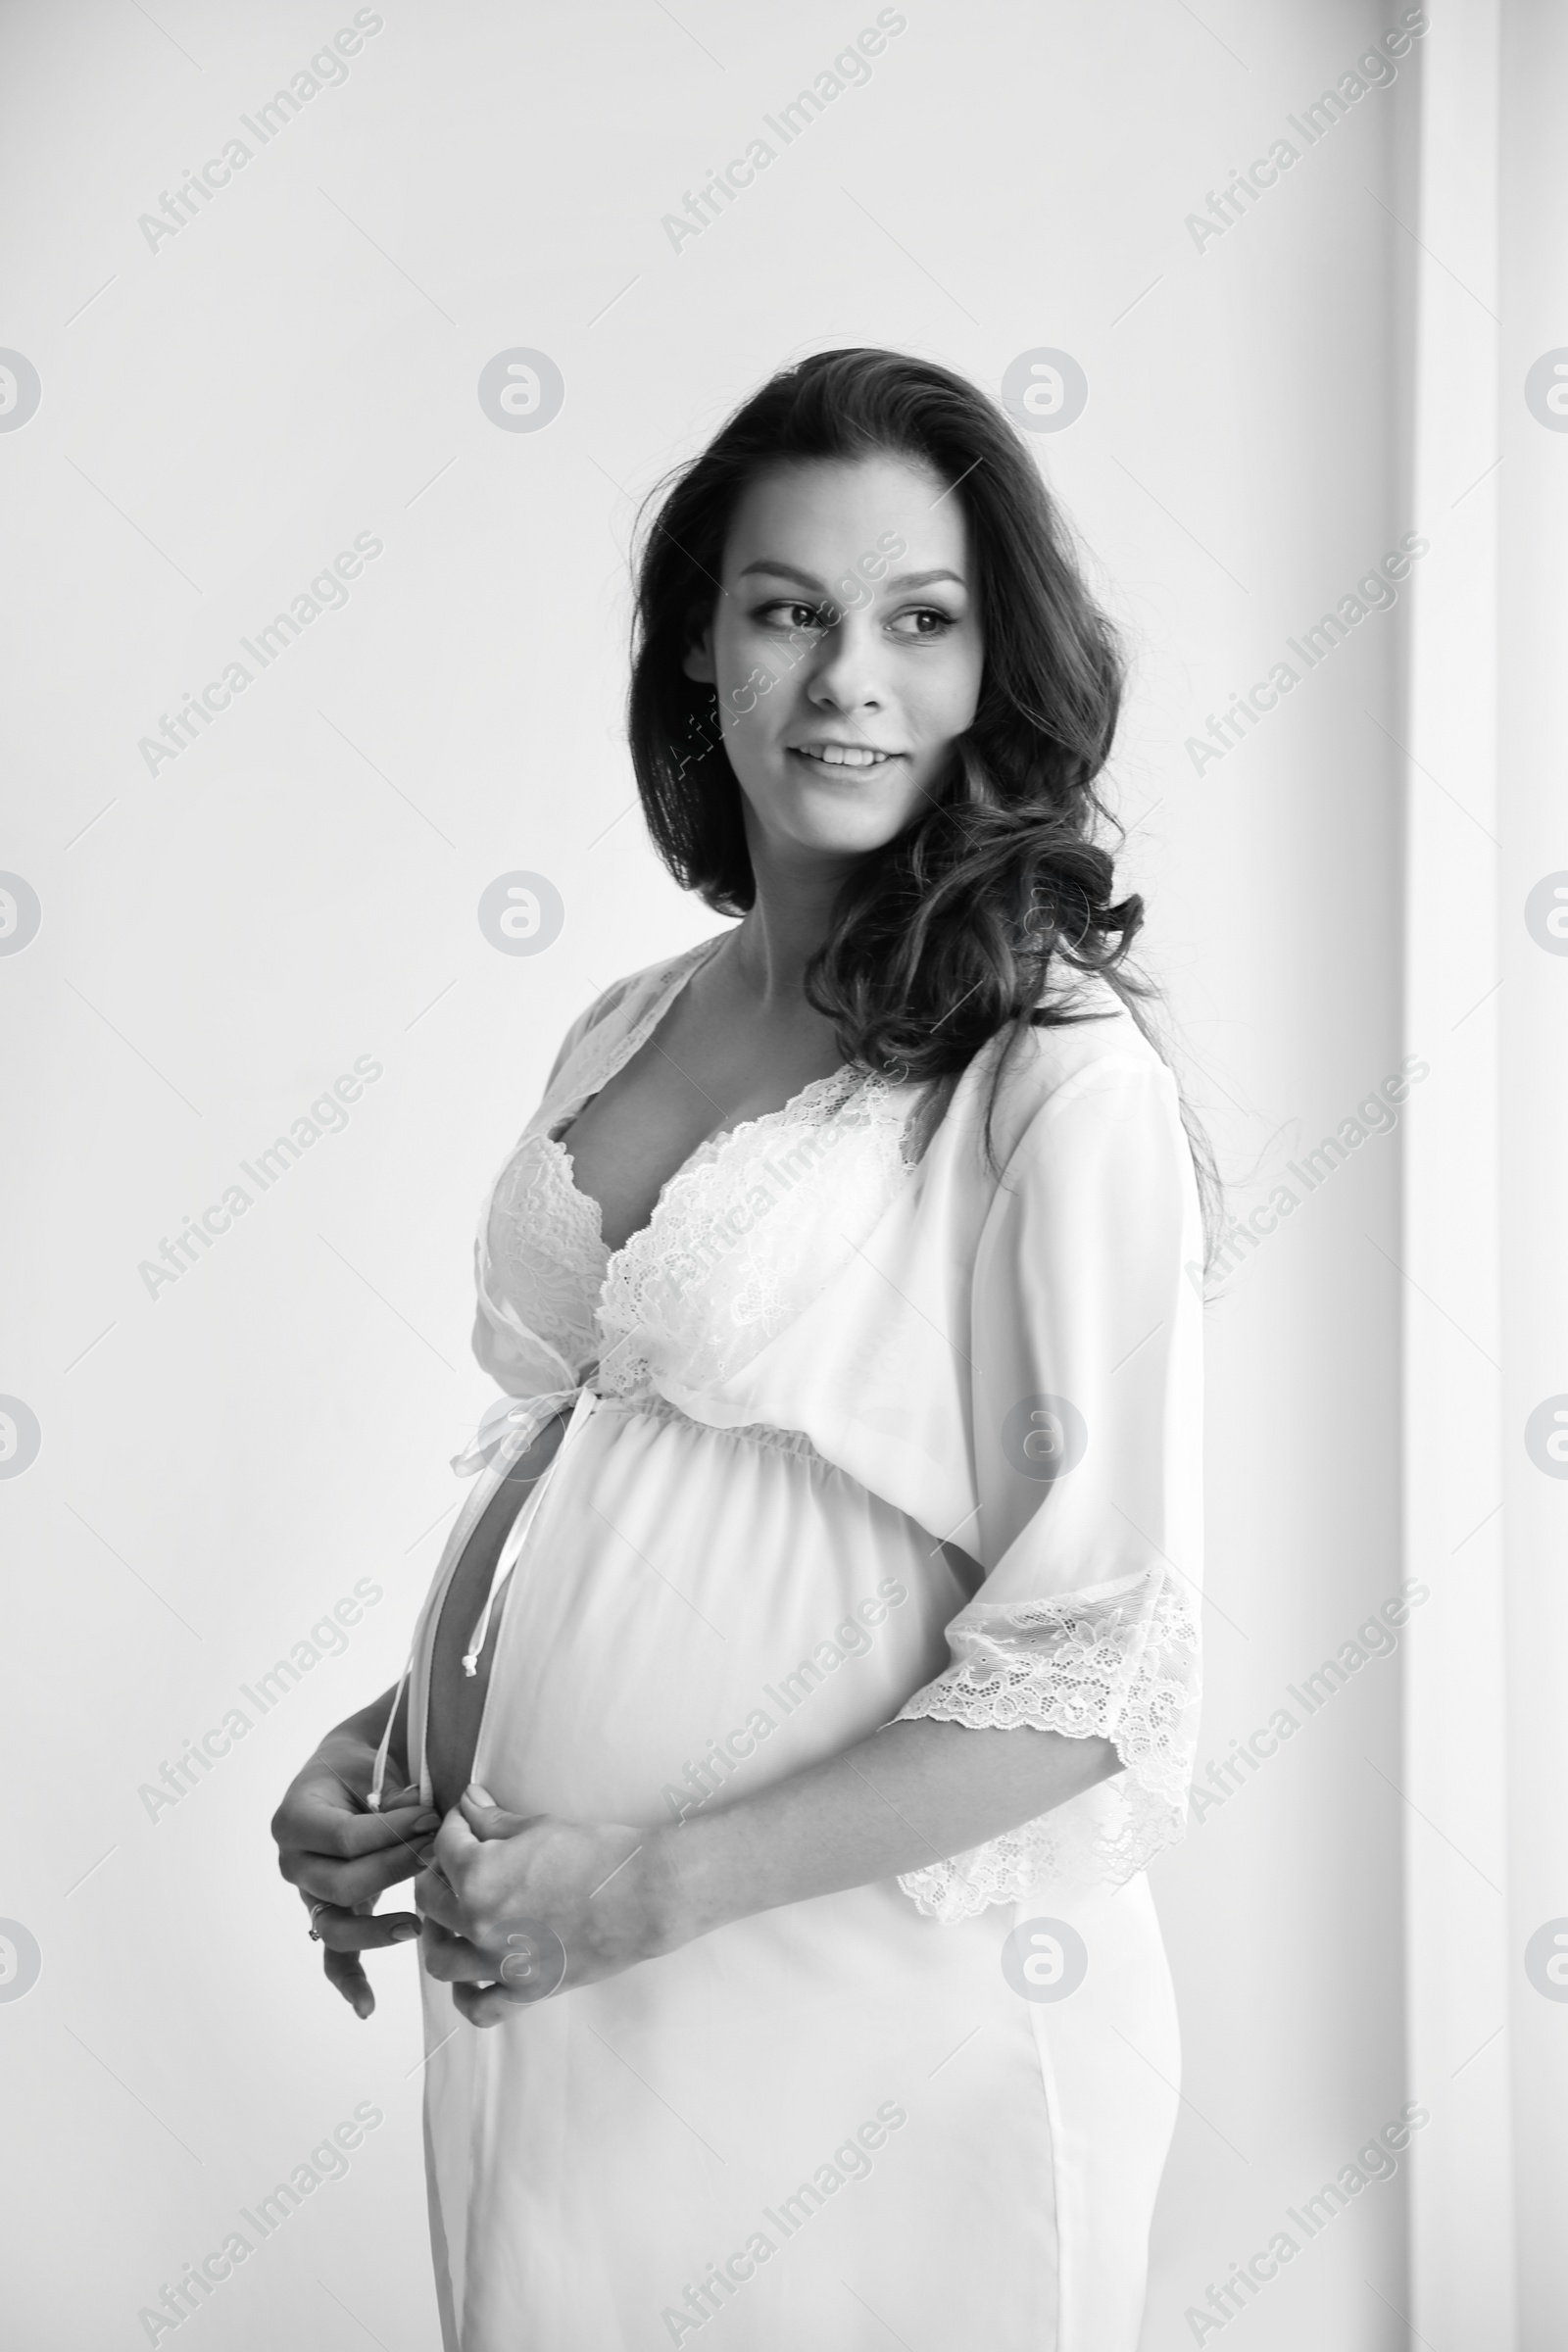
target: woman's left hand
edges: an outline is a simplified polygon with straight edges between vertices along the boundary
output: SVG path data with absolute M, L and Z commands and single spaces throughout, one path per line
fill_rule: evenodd
M 476 2027 L 499 2024 L 512 2010 L 618 1973 L 683 1940 L 669 1930 L 664 1874 L 658 1864 L 659 1833 L 622 1825 L 577 1825 L 549 1816 L 519 1817 L 496 1805 L 485 1790 L 471 1786 L 445 1819 L 412 1893 L 421 1919 L 421 1954 L 428 1974 L 453 1984 L 454 2004 Z

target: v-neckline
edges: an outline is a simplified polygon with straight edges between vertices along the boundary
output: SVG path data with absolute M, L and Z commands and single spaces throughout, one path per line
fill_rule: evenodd
M 543 1143 L 554 1155 L 564 1183 L 584 1212 L 604 1261 L 606 1274 L 654 1228 L 671 1186 L 712 1147 L 721 1147 L 738 1136 L 792 1115 L 818 1091 L 836 1086 L 859 1065 L 848 1060 L 832 1072 L 808 1082 L 778 1108 L 712 1132 L 702 1140 L 662 1184 L 648 1219 L 616 1249 L 609 1250 L 604 1237 L 602 1204 L 576 1181 L 573 1157 L 566 1143 L 553 1131 L 559 1120 L 544 1132 Z M 565 1122 L 567 1130 L 649 1038 L 685 989 L 731 934 L 725 933 L 694 950 L 687 970 L 677 973 L 673 985 L 661 990 L 612 1054 L 610 1063 L 590 1092 L 575 1104 Z

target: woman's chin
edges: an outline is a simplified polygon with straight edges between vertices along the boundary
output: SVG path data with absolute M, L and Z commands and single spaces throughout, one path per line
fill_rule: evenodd
M 807 851 L 825 856 L 860 856 L 881 849 L 902 832 L 927 798 L 909 779 L 909 762 L 902 758 L 875 769 L 832 768 L 787 752 L 782 758 L 786 772 L 744 788 L 754 815 L 770 842 L 783 853 Z

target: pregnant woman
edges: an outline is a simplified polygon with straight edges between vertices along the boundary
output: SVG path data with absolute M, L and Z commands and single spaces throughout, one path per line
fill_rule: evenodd
M 1209 1164 L 1121 963 L 1143 915 L 1094 838 L 1121 674 L 1029 452 L 1000 411 L 957 375 L 890 352 L 848 349 L 789 368 L 749 401 L 664 494 L 642 555 L 629 735 L 647 824 L 669 870 L 732 927 L 611 985 L 567 1029 L 536 1108 L 483 1202 L 475 1350 L 505 1392 L 458 1467 L 479 1472 L 440 1561 L 403 1682 L 330 1736 L 288 1791 L 273 1829 L 337 1987 L 368 2016 L 363 1951 L 419 1934 L 424 1997 L 427 2164 L 438 2294 L 450 2352 L 636 2352 L 665 2344 L 822 2352 L 1134 2352 L 1152 2208 L 1174 2119 L 1179 2059 L 1170 1980 L 1143 1866 L 1182 1830 L 1195 1735 L 1200 1523 L 1200 1286 Z M 416 1870 L 415 1913 L 371 1915 L 376 1897 Z

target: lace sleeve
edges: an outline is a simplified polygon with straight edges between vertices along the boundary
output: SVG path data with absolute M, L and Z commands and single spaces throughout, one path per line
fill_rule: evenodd
M 1123 1881 L 1183 1834 L 1198 1724 L 1200 1637 L 1195 1617 L 1174 1578 L 1159 1569 L 1068 1596 L 1013 1603 L 973 1601 L 948 1627 L 954 1663 L 902 1709 L 901 1720 L 926 1717 L 979 1728 L 1027 1724 L 1074 1738 L 1099 1736 L 1113 1741 L 1127 1776 L 1109 1783 L 1092 1807 L 1072 1803 L 987 1843 L 904 1878 L 900 1883 L 923 1910 L 945 1920 L 968 1916 L 990 1903 L 1018 1900 L 1045 1878 L 1076 1874 Z
M 1008 1162 L 977 1254 L 971 1311 L 973 1435 L 983 1585 L 948 1626 L 950 1665 L 906 1701 L 900 1719 L 933 1718 L 976 1728 L 1028 1726 L 1113 1742 L 1123 1770 L 1109 1780 L 1007 1835 L 900 1878 L 920 1910 L 953 1921 L 1070 1878 L 1121 1883 L 1183 1833 L 1197 1738 L 1200 1642 L 1201 1308 L 1182 1270 L 1200 1251 L 1200 1206 L 1172 1079 L 1153 1054 L 1096 1063 L 1047 1101 Z

